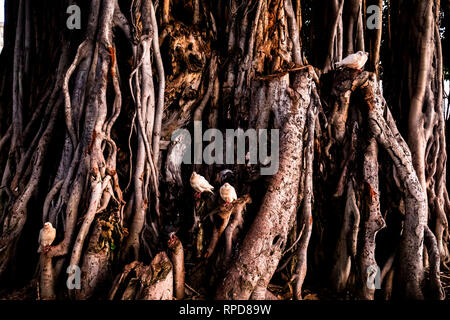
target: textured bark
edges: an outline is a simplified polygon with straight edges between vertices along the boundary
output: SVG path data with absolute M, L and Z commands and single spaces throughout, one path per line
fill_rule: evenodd
M 267 285 L 278 264 L 283 250 L 286 245 L 287 236 L 294 216 L 297 203 L 297 196 L 299 182 L 300 166 L 304 158 L 295 151 L 302 150 L 303 142 L 303 133 L 306 117 L 306 112 L 311 103 L 309 97 L 313 84 L 309 72 L 303 72 L 294 73 L 293 88 L 287 88 L 279 93 L 286 95 L 288 91 L 291 95 L 284 104 L 275 105 L 275 110 L 282 114 L 281 120 L 283 124 L 280 137 L 280 153 L 279 170 L 272 178 L 258 214 L 245 238 L 238 257 L 231 266 L 219 288 L 217 294 L 217 299 L 249 299 L 256 286 Z M 264 284 L 257 284 L 263 278 Z M 280 82 L 287 78 L 287 74 Z
M 210 299 L 214 292 L 221 299 L 302 299 L 331 294 L 341 298 L 372 299 L 381 298 L 444 299 L 442 272 L 450 261 L 448 223 L 450 204 L 447 188 L 446 122 L 442 108 L 443 80 L 449 67 L 442 24 L 448 23 L 448 14 L 440 1 L 398 0 L 351 0 L 313 1 L 309 0 L 151 1 L 96 0 L 79 3 L 83 14 L 81 30 L 66 29 L 66 1 L 5 0 L 5 45 L 0 58 L 0 286 L 13 288 L 37 277 L 39 299 L 99 299 L 107 296 L 112 299 Z M 182 162 L 189 138 L 171 135 L 179 128 L 193 134 L 193 120 L 202 121 L 203 131 L 215 128 L 225 134 L 227 129 L 281 130 L 279 171 L 271 178 L 260 174 L 265 164 L 253 163 L 246 137 L 245 164 L 186 164 Z M 196 199 L 188 182 L 192 170 L 201 173 L 214 186 L 215 194 Z M 46 221 L 56 226 L 57 235 L 48 252 L 36 255 L 38 231 Z M 334 67 L 336 62 L 359 49 L 370 54 L 364 71 Z M 65 285 L 67 266 L 81 267 L 81 290 L 68 290 Z M 381 29 L 367 29 L 368 6 L 384 6 Z M 217 190 L 226 182 L 234 186 L 239 198 L 231 205 L 223 205 Z M 379 295 L 370 285 L 380 264 L 383 290 Z M 232 143 L 234 151 L 241 152 L 236 138 Z
M 81 265 L 81 290 L 75 290 L 75 295 L 76 299 L 81 300 L 99 298 L 99 293 L 101 294 L 107 290 L 108 290 L 112 279 L 111 280 L 110 246 L 106 245 L 102 248 L 100 246 L 101 241 L 100 240 L 102 232 L 102 227 L 98 219 L 94 227 L 95 229 L 92 234 L 87 251 L 83 257 L 83 261 Z
M 302 300 L 302 286 L 307 273 L 307 252 L 312 230 L 313 219 L 312 215 L 313 189 L 313 171 L 314 149 L 315 129 L 317 113 L 320 105 L 320 101 L 317 95 L 313 95 L 310 106 L 307 112 L 307 132 L 308 136 L 306 141 L 306 145 L 304 159 L 305 164 L 304 179 L 303 200 L 301 212 L 302 216 L 300 221 L 303 222 L 301 236 L 297 251 L 298 263 L 297 261 L 295 296 L 298 300 Z
M 52 263 L 52 259 L 46 253 L 42 253 L 40 260 L 40 280 L 39 284 L 40 298 L 43 300 L 54 300 L 56 297 L 54 285 L 54 275 Z
M 369 286 L 370 279 L 375 277 L 370 273 L 377 272 L 378 265 L 375 259 L 376 237 L 377 233 L 386 226 L 386 224 L 380 212 L 380 196 L 378 170 L 378 153 L 376 141 L 373 138 L 369 141 L 367 150 L 364 156 L 364 179 L 367 185 L 368 209 L 368 217 L 363 228 L 364 233 L 363 246 L 360 258 L 360 272 L 362 273 L 360 287 L 360 298 L 362 299 L 373 300 L 375 291 L 376 290 L 372 288 L 376 285 L 373 282 L 373 287 Z
M 356 255 L 357 238 L 359 227 L 360 213 L 356 203 L 355 195 L 352 182 L 349 182 L 349 186 L 347 188 L 347 199 L 341 231 L 336 247 L 335 254 L 335 260 L 331 276 L 331 280 L 336 291 L 336 292 L 341 293 L 346 289 L 348 280 L 350 275 L 351 265 L 351 259 Z
M 423 298 L 422 288 L 423 272 L 423 246 L 424 226 L 426 223 L 426 197 L 412 164 L 412 158 L 404 140 L 398 133 L 395 123 L 388 117 L 387 122 L 383 115 L 386 107 L 376 80 L 373 77 L 364 85 L 363 90 L 369 111 L 369 125 L 378 143 L 385 148 L 392 160 L 396 169 L 398 176 L 404 187 L 405 199 L 405 219 L 401 243 L 400 258 L 403 263 L 400 269 L 400 275 L 404 282 L 404 287 L 405 297 L 417 299 Z
M 171 300 L 173 292 L 173 274 L 172 265 L 166 253 L 162 252 L 156 255 L 151 264 L 147 266 L 142 263 L 137 262 L 133 262 L 125 267 L 123 273 L 118 275 L 114 283 L 109 296 L 110 300 Z
M 446 197 L 447 191 L 446 182 L 447 160 L 444 124 L 443 96 L 442 92 L 443 82 L 443 56 L 438 23 L 440 8 L 440 1 L 430 2 L 413 1 L 415 2 L 392 1 L 391 8 L 393 19 L 390 27 L 392 35 L 390 45 L 393 53 L 388 62 L 394 68 L 386 70 L 387 77 L 386 96 L 391 105 L 396 106 L 393 110 L 393 114 L 399 125 L 400 133 L 407 138 L 408 145 L 411 150 L 414 166 L 426 196 L 428 204 L 427 222 L 432 230 L 438 244 L 440 255 L 443 262 L 449 261 L 448 242 L 448 234 L 444 234 L 443 229 L 448 230 L 448 205 Z M 403 23 L 412 19 L 419 22 L 411 29 L 405 27 Z
M 184 251 L 183 246 L 178 238 L 174 238 L 169 240 L 168 247 L 170 251 L 169 256 L 173 266 L 174 290 L 174 295 L 176 299 L 180 300 L 184 298 L 185 292 L 185 276 L 184 255 Z
M 377 28 L 368 31 L 369 45 L 368 49 L 369 55 L 369 66 L 368 70 L 375 73 L 379 78 L 380 61 L 380 57 L 381 43 L 383 28 L 383 21 L 384 17 L 382 15 L 379 20 L 380 24 L 375 27 Z M 366 2 L 366 7 L 369 7 L 371 5 L 375 5 L 379 8 L 381 8 L 380 14 L 382 14 L 383 8 L 383 0 L 370 0 Z M 367 8 L 363 8 L 364 11 Z

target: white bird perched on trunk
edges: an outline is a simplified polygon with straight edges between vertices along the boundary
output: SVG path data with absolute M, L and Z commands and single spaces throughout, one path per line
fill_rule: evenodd
M 231 203 L 238 198 L 234 187 L 229 184 L 230 183 L 225 183 L 219 190 L 221 198 L 227 203 L 227 205 Z
M 47 252 L 50 250 L 50 246 L 53 242 L 56 236 L 56 230 L 52 225 L 50 222 L 46 222 L 43 227 L 40 231 L 39 238 L 38 243 L 39 241 L 39 245 L 38 252 Z
M 357 52 L 349 55 L 341 61 L 335 64 L 337 68 L 342 67 L 344 67 L 354 69 L 362 69 L 368 59 L 368 52 L 359 51 Z
M 212 190 L 215 188 L 202 176 L 198 174 L 194 171 L 191 176 L 190 179 L 190 183 L 192 187 L 196 192 L 196 197 L 200 199 L 201 193 L 202 193 L 206 191 L 211 193 L 214 194 Z

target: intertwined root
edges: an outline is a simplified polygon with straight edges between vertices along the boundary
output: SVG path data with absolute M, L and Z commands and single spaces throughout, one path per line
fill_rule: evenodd
M 381 31 L 375 31 L 364 40 L 361 4 L 336 2 L 325 9 L 331 21 L 313 32 L 325 30 L 324 65 L 308 65 L 301 44 L 301 1 L 281 0 L 236 1 L 161 1 L 155 13 L 154 2 L 137 0 L 120 5 L 130 7 L 123 14 L 117 0 L 93 0 L 80 40 L 68 39 L 64 33 L 39 33 L 31 12 L 45 13 L 29 1 L 19 0 L 12 11 L 17 15 L 11 63 L 11 109 L 6 112 L 8 126 L 0 140 L 2 174 L 0 190 L 0 275 L 5 275 L 21 242 L 36 246 L 28 225 L 33 221 L 52 222 L 59 232 L 53 246 L 42 248 L 39 267 L 40 299 L 54 299 L 66 265 L 81 268 L 83 290 L 70 290 L 70 297 L 78 299 L 93 298 L 105 288 L 118 268 L 126 267 L 111 290 L 111 299 L 184 298 L 184 252 L 188 261 L 220 268 L 215 283 L 219 283 L 218 298 L 269 298 L 268 283 L 281 277 L 289 298 L 302 299 L 304 279 L 311 269 L 318 278 L 329 273 L 335 291 L 344 293 L 349 289 L 357 298 L 374 299 L 374 290 L 370 284 L 380 263 L 380 279 L 387 299 L 396 291 L 407 297 L 422 298 L 425 292 L 438 299 L 443 299 L 439 268 L 449 262 L 447 221 L 450 203 L 445 183 L 446 167 L 444 124 L 440 107 L 442 58 L 438 29 L 434 30 L 434 6 L 416 0 L 409 14 L 422 11 L 427 16 L 416 36 L 423 43 L 436 43 L 409 57 L 410 69 L 402 86 L 412 89 L 409 147 L 400 134 L 376 80 L 378 73 Z M 184 183 L 183 142 L 170 140 L 173 130 L 189 126 L 193 120 L 208 121 L 208 128 L 245 127 L 260 129 L 277 128 L 283 131 L 279 173 L 266 181 L 250 166 L 234 166 L 241 197 L 233 203 L 222 205 L 212 215 L 213 224 L 204 221 L 199 211 L 218 206 L 214 196 L 191 198 L 192 190 Z M 333 62 L 361 48 L 367 39 L 371 46 L 368 69 L 375 73 L 346 69 L 332 70 Z M 193 216 L 193 243 L 184 240 L 192 205 L 198 207 Z M 178 20 L 177 11 L 192 5 L 192 21 Z M 165 242 L 166 227 L 179 230 L 180 237 Z M 377 237 L 386 231 L 395 237 L 387 247 Z M 194 165 L 212 176 L 223 167 Z M 249 191 L 257 202 L 244 218 L 243 212 L 250 200 Z M 41 71 L 46 67 L 29 68 L 34 63 L 51 64 L 51 75 Z M 29 219 L 30 210 L 38 207 L 38 219 Z M 375 259 L 377 245 L 388 256 Z M 133 286 L 136 278 L 146 279 L 138 290 Z M 166 245 L 173 265 L 161 250 Z M 328 77 L 333 79 L 330 91 L 324 83 Z M 53 19 L 60 6 L 44 17 Z M 49 29 L 58 30 L 58 22 L 52 21 Z M 420 65 L 418 77 L 410 73 Z M 35 32 L 36 48 L 30 47 Z M 0 85 L 9 87 L 3 76 Z M 138 261 L 154 261 L 150 266 Z M 330 270 L 320 268 L 325 261 Z M 417 77 L 417 84 L 407 82 Z M 59 164 L 53 168 L 53 157 Z M 429 87 L 427 79 L 434 79 Z

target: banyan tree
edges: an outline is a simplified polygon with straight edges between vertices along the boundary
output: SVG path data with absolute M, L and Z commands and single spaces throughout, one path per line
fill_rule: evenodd
M 41 0 L 5 0 L 4 45 L 0 59 L 0 284 L 3 297 L 17 297 L 17 292 L 34 299 L 301 299 L 328 297 L 339 299 L 445 299 L 445 278 L 441 276 L 449 270 L 449 227 L 450 203 L 447 185 L 446 81 L 449 77 L 450 2 L 435 0 L 158 0 Z M 215 189 L 196 195 L 189 181 L 193 171 L 202 175 Z M 40 228 L 49 221 L 56 230 L 55 239 L 38 253 Z M 359 51 L 368 53 L 368 61 L 361 69 L 335 63 Z M 238 199 L 225 204 L 218 191 L 226 181 L 236 189 Z M 276 170 L 267 175 L 268 162 L 261 155 L 261 149 L 276 162 Z M 210 143 L 214 146 L 212 163 L 203 159 Z

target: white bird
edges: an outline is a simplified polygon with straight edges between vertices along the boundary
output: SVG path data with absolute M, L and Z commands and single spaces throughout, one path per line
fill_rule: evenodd
M 202 193 L 206 191 L 211 193 L 214 194 L 212 190 L 215 188 L 202 176 L 198 174 L 194 171 L 191 176 L 190 179 L 190 183 L 193 189 L 197 192 L 196 196 L 199 197 Z
M 44 227 L 40 230 L 39 239 L 39 245 L 38 252 L 48 252 L 50 248 L 50 246 L 53 242 L 56 236 L 56 230 L 52 225 L 50 222 L 45 222 Z
M 228 204 L 233 202 L 233 201 L 237 199 L 237 195 L 234 187 L 229 184 L 230 183 L 225 183 L 219 190 L 221 198 Z
M 349 55 L 341 61 L 335 64 L 337 68 L 341 67 L 345 67 L 353 69 L 362 69 L 368 59 L 368 52 L 359 51 L 357 52 Z

